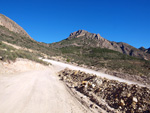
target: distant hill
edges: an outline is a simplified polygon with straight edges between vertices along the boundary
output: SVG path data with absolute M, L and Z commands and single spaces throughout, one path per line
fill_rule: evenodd
M 62 41 L 55 44 L 55 47 L 64 47 L 72 45 L 75 46 L 79 47 L 83 46 L 92 47 L 96 47 L 105 48 L 120 52 L 121 53 L 132 56 L 147 60 L 150 60 L 150 54 L 146 54 L 149 52 L 144 52 L 143 50 L 139 49 L 136 48 L 128 44 L 121 42 L 113 42 L 106 39 L 105 39 L 98 34 L 91 33 L 87 31 L 83 30 L 78 30 L 78 31 L 71 33 L 69 37 L 65 40 Z

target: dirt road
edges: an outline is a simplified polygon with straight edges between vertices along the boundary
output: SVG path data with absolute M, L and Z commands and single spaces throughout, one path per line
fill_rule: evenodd
M 74 70 L 79 70 L 87 73 L 94 74 L 98 76 L 104 77 L 111 80 L 116 80 L 120 82 L 124 82 L 128 84 L 137 84 L 141 86 L 145 86 L 145 85 L 135 82 L 127 80 L 117 77 L 107 74 L 97 71 L 96 71 L 89 69 L 77 66 L 75 66 L 73 65 L 60 62 L 48 59 L 44 59 L 42 60 L 50 63 L 54 66 L 52 67 L 56 67 L 54 68 L 58 71 L 64 70 L 62 69 L 68 68 Z
M 81 104 L 73 97 L 70 94 L 66 89 L 66 88 L 62 82 L 60 81 L 56 75 L 55 71 L 53 69 L 49 69 L 49 70 L 38 71 L 34 71 L 24 72 L 16 75 L 6 76 L 0 76 L 0 113 L 82 113 L 87 112 L 83 109 Z

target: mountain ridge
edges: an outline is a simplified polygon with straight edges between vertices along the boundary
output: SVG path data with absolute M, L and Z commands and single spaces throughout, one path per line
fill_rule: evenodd
M 76 31 L 70 34 L 68 38 L 65 38 L 67 39 L 56 43 L 57 46 L 54 46 L 60 48 L 58 47 L 72 46 L 70 45 L 77 46 L 85 46 L 96 47 L 105 48 L 120 52 L 121 53 L 135 57 L 142 58 L 140 59 L 150 60 L 150 56 L 149 52 L 145 52 L 140 49 L 138 49 L 126 43 L 122 42 L 118 42 L 110 41 L 100 36 L 100 34 L 91 33 L 85 30 L 80 30 Z M 67 44 L 67 40 L 69 41 Z M 74 41 L 75 40 L 77 41 Z M 149 50 L 150 52 L 150 49 Z
M 19 34 L 23 36 L 28 37 L 33 40 L 35 39 L 31 38 L 29 34 L 20 26 L 15 22 L 6 16 L 2 14 L 0 14 L 0 25 L 3 26 L 11 31 Z
M 68 38 L 67 39 L 73 38 L 77 38 L 81 36 L 87 36 L 87 34 L 91 34 L 91 35 L 87 37 L 91 38 L 100 39 L 109 41 L 109 40 L 108 40 L 104 38 L 98 33 L 96 33 L 98 34 L 89 32 L 86 30 L 80 29 L 71 33 L 70 34 Z M 143 47 L 137 48 L 133 46 L 134 48 L 142 50 L 139 48 L 143 48 L 147 50 L 150 49 L 150 47 L 146 49 L 146 48 L 142 46 Z M 130 45 L 131 44 L 129 44 L 125 42 L 116 42 L 117 43 L 122 43 Z M 110 41 L 110 42 L 114 42 L 116 41 Z

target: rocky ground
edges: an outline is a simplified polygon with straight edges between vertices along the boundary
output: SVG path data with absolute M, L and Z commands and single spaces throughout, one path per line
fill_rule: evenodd
M 59 73 L 60 78 L 71 88 L 72 88 L 88 97 L 90 100 L 104 110 L 108 112 L 121 112 L 126 113 L 124 112 L 131 113 L 149 113 L 150 111 L 150 89 L 149 89 L 146 87 L 141 87 L 137 85 L 129 85 L 125 83 L 119 82 L 114 80 L 110 80 L 103 78 L 99 77 L 95 75 L 88 74 L 80 71 L 77 71 L 66 69 Z M 91 104 L 90 107 L 94 107 L 94 104 Z
M 67 59 L 64 58 L 60 56 L 56 57 L 50 57 L 50 59 L 62 62 L 73 65 L 78 66 L 85 68 L 90 69 L 97 71 L 99 71 L 110 75 L 125 79 L 131 81 L 137 82 L 148 86 L 149 88 L 150 86 L 150 81 L 149 83 L 150 79 L 150 76 L 149 76 L 141 75 L 143 76 L 136 75 L 132 75 L 125 73 L 124 73 L 120 71 L 121 72 L 109 70 L 105 68 L 98 68 L 93 66 L 89 66 L 82 64 L 78 65 L 77 63 L 73 62 L 67 62 Z

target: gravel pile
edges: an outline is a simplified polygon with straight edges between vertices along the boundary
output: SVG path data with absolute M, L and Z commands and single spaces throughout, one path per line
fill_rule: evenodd
M 89 97 L 91 101 L 95 103 L 101 107 L 105 108 L 106 107 L 101 105 L 101 101 L 103 100 L 112 108 L 113 108 L 118 111 L 130 113 L 150 113 L 150 89 L 149 89 L 145 87 L 141 87 L 137 85 L 129 85 L 125 83 L 119 82 L 114 80 L 110 80 L 96 76 L 96 75 L 89 74 L 79 71 L 78 71 L 66 69 L 59 73 L 59 75 L 63 81 L 71 87 L 75 88 L 78 91 Z

